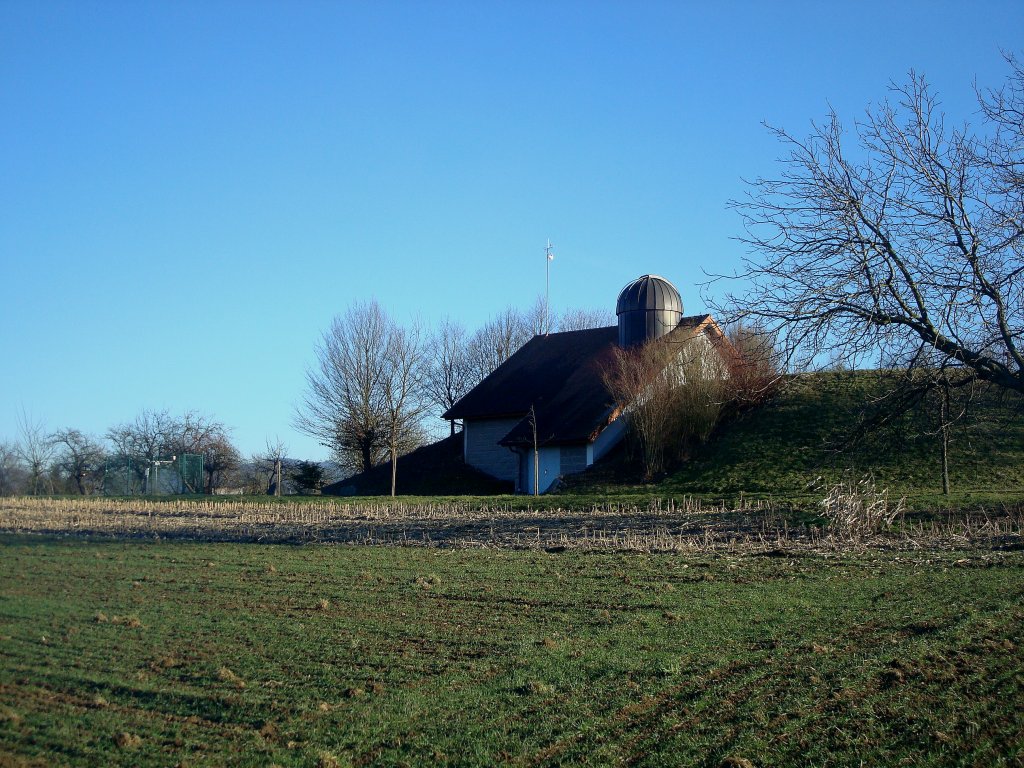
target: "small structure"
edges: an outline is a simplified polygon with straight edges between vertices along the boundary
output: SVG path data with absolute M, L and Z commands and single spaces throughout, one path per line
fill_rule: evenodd
M 204 493 L 204 455 L 184 453 L 164 458 L 150 458 L 119 455 L 108 458 L 105 463 L 103 479 L 103 494 L 109 496 L 199 494 Z
M 607 453 L 624 437 L 625 421 L 604 383 L 603 374 L 611 362 L 614 346 L 630 347 L 668 336 L 719 349 L 724 336 L 710 315 L 684 316 L 681 295 L 667 279 L 646 274 L 629 284 L 618 294 L 616 326 L 535 336 L 444 414 L 444 418 L 463 420 L 463 450 L 466 463 L 500 480 L 513 481 L 518 493 L 546 492 L 562 476 L 581 472 Z

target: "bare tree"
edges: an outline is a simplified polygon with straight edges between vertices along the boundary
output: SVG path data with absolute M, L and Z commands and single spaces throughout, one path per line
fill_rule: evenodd
M 518 311 L 510 306 L 489 321 L 474 333 L 468 345 L 468 354 L 472 385 L 479 383 L 527 342 L 531 336 L 531 329 Z
M 366 471 L 397 451 L 402 453 L 419 444 L 421 429 L 418 416 L 422 413 L 423 346 L 420 331 L 399 327 L 375 301 L 354 304 L 344 316 L 336 317 L 316 348 L 317 366 L 307 372 L 308 390 L 303 403 L 296 412 L 294 423 L 298 429 L 317 438 L 332 451 L 338 464 L 358 472 Z M 410 416 L 413 401 L 417 405 Z
M 54 445 L 48 434 L 42 421 L 36 421 L 22 409 L 17 419 L 19 438 L 16 448 L 19 458 L 24 462 L 28 475 L 28 486 L 32 495 L 37 495 L 44 484 L 53 492 L 49 474 L 50 466 L 56 450 Z
M 283 468 L 287 459 L 288 447 L 279 437 L 272 440 L 267 437 L 265 451 L 254 458 L 253 462 L 266 481 L 266 495 L 273 496 L 281 496 L 283 492 Z
M 855 124 L 853 153 L 847 153 L 846 135 L 835 112 L 805 140 L 773 128 L 789 152 L 778 178 L 755 180 L 747 199 L 735 204 L 743 216 L 746 233 L 741 239 L 754 250 L 740 276 L 749 288 L 742 297 L 727 295 L 725 312 L 776 334 L 789 361 L 801 366 L 826 356 L 851 367 L 865 361 L 886 369 L 946 365 L 1009 390 L 1024 391 L 1024 351 L 1022 347 L 1024 279 L 1024 68 L 1009 56 L 1010 73 L 1004 88 L 979 94 L 986 132 L 948 126 L 925 79 L 912 73 L 905 85 L 891 87 L 896 101 L 868 110 L 864 119 Z
M 196 411 L 187 411 L 181 417 L 169 419 L 166 425 L 161 452 L 166 455 L 177 456 L 184 454 L 203 455 L 203 488 L 190 488 L 191 492 L 211 494 L 227 473 L 237 467 L 240 461 L 240 454 L 230 440 L 230 430 L 220 421 Z
M 520 320 L 524 328 L 526 340 L 536 335 L 546 335 L 556 330 L 559 324 L 558 314 L 552 311 L 544 296 L 538 296 L 534 302 L 525 312 L 520 314 Z
M 138 460 L 135 469 L 140 478 L 145 478 L 152 463 L 167 454 L 167 444 L 176 430 L 175 421 L 167 409 L 158 411 L 145 409 L 139 413 L 133 422 L 128 422 L 110 428 L 105 436 L 113 445 L 118 455 Z
M 62 429 L 50 436 L 51 441 L 58 449 L 57 466 L 73 483 L 77 493 L 82 495 L 94 493 L 98 483 L 102 483 L 102 474 L 106 453 L 102 445 L 95 439 L 76 429 Z
M 423 374 L 425 352 L 421 332 L 418 326 L 407 329 L 392 325 L 387 334 L 383 373 L 381 377 L 381 399 L 384 411 L 384 424 L 391 465 L 391 495 L 396 496 L 397 460 L 400 454 L 417 447 L 421 439 L 421 417 L 427 406 L 424 389 Z
M 25 472 L 20 460 L 16 445 L 8 442 L 0 442 L 0 496 L 14 495 L 23 484 Z
M 187 411 L 180 417 L 172 415 L 168 410 L 147 410 L 142 411 L 134 420 L 111 428 L 106 433 L 107 439 L 113 444 L 118 455 L 132 460 L 133 470 L 139 479 L 145 482 L 147 492 L 153 467 L 171 457 L 179 457 L 185 454 L 203 455 L 205 478 L 182 478 L 190 492 L 211 492 L 216 474 L 229 470 L 231 461 L 237 464 L 237 452 L 231 444 L 228 428 L 220 421 L 195 411 Z
M 576 308 L 565 311 L 558 320 L 558 331 L 573 331 L 604 327 L 616 325 L 617 320 L 614 312 L 608 309 L 592 309 Z
M 228 477 L 238 469 L 241 463 L 241 455 L 225 433 L 212 436 L 202 444 L 203 468 L 205 475 L 205 486 L 204 490 L 206 494 L 213 494 L 216 489 L 223 486 Z
M 446 317 L 430 340 L 425 384 L 428 397 L 443 413 L 452 407 L 473 385 L 468 354 L 467 334 L 464 327 Z M 455 435 L 455 420 L 450 420 L 451 435 Z
M 226 439 L 228 430 L 222 422 L 196 411 L 187 411 L 180 417 L 168 418 L 164 434 L 164 440 L 161 448 L 165 453 L 176 454 L 204 454 L 208 446 Z
M 381 388 L 385 367 L 385 357 L 391 321 L 376 301 L 353 304 L 344 315 L 335 317 L 316 348 L 317 365 L 307 371 L 308 390 L 294 418 L 294 424 L 299 430 L 316 438 L 332 451 L 337 462 L 358 472 L 366 471 L 380 462 L 386 453 L 386 438 Z

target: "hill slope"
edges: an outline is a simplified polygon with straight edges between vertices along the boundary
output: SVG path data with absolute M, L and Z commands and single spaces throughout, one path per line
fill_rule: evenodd
M 463 437 L 460 433 L 429 445 L 423 446 L 398 459 L 396 484 L 398 493 L 404 495 L 483 495 L 511 493 L 512 483 L 497 480 L 465 464 L 463 457 Z M 325 487 L 322 492 L 326 495 L 384 496 L 391 493 L 391 465 L 386 462 L 367 471 Z
M 905 494 L 941 493 L 941 445 L 936 433 L 938 416 L 933 407 L 919 407 L 889 427 L 876 431 L 850 446 L 849 441 L 864 414 L 872 412 L 872 403 L 885 391 L 886 383 L 876 372 L 829 372 L 793 376 L 772 402 L 725 425 L 687 463 L 649 490 L 668 495 L 698 494 L 732 496 L 741 494 L 799 496 L 810 493 L 816 480 L 820 483 L 834 481 L 846 473 L 859 478 L 870 471 L 877 484 Z M 951 488 L 957 493 L 1005 491 L 1024 494 L 1024 405 L 1018 395 L 989 391 L 978 397 L 970 412 L 952 428 L 950 451 Z M 598 467 L 569 486 L 575 492 L 624 490 L 622 467 Z

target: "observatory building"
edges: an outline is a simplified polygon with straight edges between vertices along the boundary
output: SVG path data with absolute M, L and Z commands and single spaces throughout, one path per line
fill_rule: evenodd
M 621 289 L 616 306 L 617 326 L 535 336 L 444 414 L 444 419 L 461 419 L 465 462 L 498 479 L 514 482 L 517 492 L 531 493 L 535 487 L 534 473 L 537 466 L 537 488 L 544 493 L 562 476 L 582 472 L 616 445 L 625 433 L 625 421 L 603 382 L 602 373 L 611 361 L 614 346 L 635 347 L 656 339 L 721 349 L 724 335 L 710 315 L 684 316 L 680 293 L 667 279 L 645 274 Z

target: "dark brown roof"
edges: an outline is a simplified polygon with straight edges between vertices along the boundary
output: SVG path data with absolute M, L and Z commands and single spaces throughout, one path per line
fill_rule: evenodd
M 532 404 L 536 418 L 538 444 L 590 442 L 608 424 L 614 410 L 614 403 L 602 380 L 602 370 L 610 359 L 611 351 L 618 340 L 618 326 L 608 327 L 535 336 L 444 414 L 445 419 L 524 418 L 500 442 L 504 444 L 532 443 L 532 426 L 527 416 Z M 693 330 L 702 325 L 709 315 L 683 317 L 678 328 Z
M 596 383 L 598 387 L 586 389 L 589 395 L 604 399 L 597 362 L 617 342 L 617 326 L 535 336 L 446 412 L 443 418 L 452 419 L 496 418 L 525 415 L 532 405 L 537 409 L 556 398 L 572 378 L 577 386 Z M 585 369 L 590 376 L 578 375 Z

